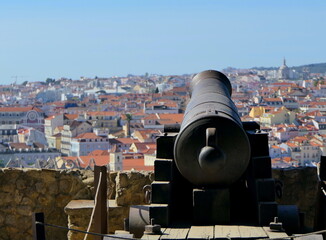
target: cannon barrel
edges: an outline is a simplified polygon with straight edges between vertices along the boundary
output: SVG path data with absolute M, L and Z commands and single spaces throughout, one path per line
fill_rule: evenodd
M 211 70 L 200 72 L 195 76 L 191 83 L 191 98 L 187 106 L 182 124 L 174 145 L 174 157 L 177 167 L 182 175 L 189 181 L 195 185 L 200 186 L 215 186 L 226 187 L 230 185 L 241 177 L 245 171 L 248 165 L 250 157 L 250 144 L 247 135 L 242 126 L 242 124 L 235 105 L 231 99 L 232 89 L 229 79 L 223 74 L 217 71 Z

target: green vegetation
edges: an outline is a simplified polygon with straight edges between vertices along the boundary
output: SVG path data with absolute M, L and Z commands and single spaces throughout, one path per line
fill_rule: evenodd
M 54 83 L 55 81 L 55 79 L 49 78 L 47 78 L 46 81 L 45 81 L 48 86 L 50 83 Z

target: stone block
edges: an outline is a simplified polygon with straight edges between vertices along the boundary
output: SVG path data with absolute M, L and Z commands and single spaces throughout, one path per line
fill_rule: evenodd
M 88 186 L 82 182 L 83 174 L 79 171 L 64 171 L 41 169 L 25 169 L 0 169 L 0 180 L 1 184 L 0 189 L 0 215 L 6 216 L 1 221 L 0 239 L 32 239 L 32 233 L 31 216 L 32 212 L 43 212 L 45 216 L 46 221 L 53 224 L 63 226 L 67 226 L 67 217 L 64 212 L 63 207 L 83 189 L 88 189 Z M 67 235 L 67 231 L 53 228 L 47 228 L 46 233 L 46 239 L 50 240 L 55 239 L 65 239 Z M 64 188 L 68 185 L 67 191 L 60 191 L 60 182 Z
M 108 216 L 109 220 L 108 221 L 109 233 L 113 233 L 118 230 L 123 230 L 124 228 L 124 219 L 129 217 L 129 206 L 117 206 L 114 200 L 109 200 L 109 205 Z
M 116 179 L 116 197 L 115 199 L 118 206 L 124 206 L 140 204 L 145 204 L 145 197 L 143 189 L 145 185 L 149 185 L 152 181 L 152 177 L 153 173 L 149 172 L 127 171 L 129 172 L 118 172 Z
M 71 200 L 67 205 L 64 210 L 68 217 L 68 226 L 72 228 L 80 229 L 85 231 L 87 229 L 90 219 L 91 214 L 94 207 L 94 200 Z M 117 230 L 123 230 L 124 224 L 124 218 L 128 218 L 129 212 L 129 208 L 125 207 L 117 206 L 114 200 L 108 200 L 108 229 L 109 233 L 113 233 Z M 80 234 L 72 231 L 68 233 L 68 235 L 70 240 L 82 239 L 84 237 Z M 94 227 L 92 224 L 91 231 L 93 231 Z

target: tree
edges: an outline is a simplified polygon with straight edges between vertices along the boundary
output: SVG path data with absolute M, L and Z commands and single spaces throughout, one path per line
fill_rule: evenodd
M 155 93 L 159 93 L 159 91 L 158 87 L 156 87 L 155 92 Z
M 55 81 L 55 79 L 49 78 L 47 78 L 46 81 L 45 81 L 48 86 L 50 83 L 54 83 Z
M 132 119 L 132 114 L 128 113 L 126 115 L 125 113 L 127 124 L 127 134 L 125 135 L 130 136 L 131 134 L 130 123 L 133 118 Z
M 128 113 L 124 115 L 126 115 L 126 119 L 128 123 L 129 122 L 134 118 L 132 118 L 132 114 Z
M 28 82 L 29 81 L 25 81 L 21 84 L 24 86 L 26 86 Z

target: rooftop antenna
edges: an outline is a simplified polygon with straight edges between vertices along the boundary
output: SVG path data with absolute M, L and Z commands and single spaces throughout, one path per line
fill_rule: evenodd
M 13 85 L 16 85 L 17 83 L 18 78 L 22 79 L 23 80 L 29 77 L 27 76 L 20 76 L 14 75 L 16 76 L 12 76 L 10 77 L 16 80 L 14 81 Z

